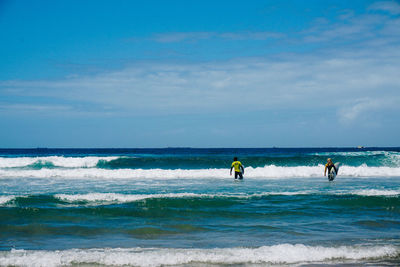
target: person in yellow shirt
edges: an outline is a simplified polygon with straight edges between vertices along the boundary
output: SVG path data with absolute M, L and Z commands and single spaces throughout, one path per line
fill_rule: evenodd
M 238 179 L 239 176 L 239 179 L 243 179 L 244 169 L 244 168 L 242 164 L 238 159 L 237 157 L 234 157 L 234 161 L 232 163 L 230 170 L 230 175 L 232 175 L 232 170 L 234 167 L 235 175 L 235 179 Z

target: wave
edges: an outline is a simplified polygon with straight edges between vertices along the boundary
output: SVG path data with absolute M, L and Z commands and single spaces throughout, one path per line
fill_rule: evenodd
M 8 195 L 6 196 L 0 196 L 0 205 L 5 204 L 15 199 L 17 197 L 13 195 Z
M 77 194 L 72 195 L 70 194 L 56 194 L 54 197 L 62 201 L 73 203 L 82 202 L 95 205 L 100 204 L 115 204 L 126 203 L 150 199 L 179 199 L 188 198 L 192 199 L 196 198 L 211 199 L 252 199 L 273 196 L 290 196 L 313 195 L 350 195 L 365 196 L 388 197 L 396 197 L 400 195 L 400 190 L 376 190 L 372 189 L 370 190 L 359 190 L 344 192 L 341 191 L 337 192 L 327 192 L 307 191 L 287 192 L 289 191 L 279 192 L 270 192 L 249 194 L 239 193 L 202 194 L 196 193 L 177 193 L 155 194 L 129 194 L 107 193 L 99 193 Z
M 369 196 L 400 196 L 400 190 L 379 190 L 371 189 L 369 190 L 358 190 L 343 192 L 344 191 L 322 192 L 309 190 L 299 191 L 291 191 L 256 193 L 244 194 L 246 193 L 226 193 L 210 194 L 188 193 L 190 192 L 182 193 L 150 194 L 130 194 L 104 193 L 72 194 L 56 194 L 55 197 L 63 201 L 72 202 L 97 202 L 120 203 L 131 202 L 155 198 L 161 199 L 166 198 L 231 198 L 244 199 L 259 198 L 269 196 L 288 196 L 311 195 L 346 195 Z
M 129 194 L 107 193 L 90 193 L 86 194 L 76 194 L 72 195 L 68 194 L 58 194 L 54 196 L 62 201 L 71 202 L 81 202 L 106 203 L 121 203 L 138 201 L 147 199 L 156 198 L 208 198 L 213 197 L 224 196 L 221 194 L 216 195 L 208 194 L 186 193 L 178 193 L 156 194 Z
M 400 154 L 399 152 L 395 151 L 388 151 L 379 150 L 375 151 L 340 151 L 334 152 L 336 151 L 330 152 L 322 152 L 308 153 L 309 155 L 313 155 L 330 156 L 347 156 L 351 157 L 362 156 L 372 156 L 376 155 L 393 156 L 391 155 L 399 156 Z
M 302 191 L 298 192 L 276 192 L 256 193 L 252 194 L 238 193 L 227 193 L 211 194 L 189 193 L 190 192 L 182 193 L 151 194 L 128 194 L 106 193 L 99 193 L 77 194 L 72 195 L 66 194 L 58 194 L 54 196 L 62 201 L 73 202 L 81 202 L 106 203 L 121 203 L 138 201 L 148 199 L 185 198 L 229 198 L 243 199 L 258 198 L 266 196 L 277 195 L 304 195 L 311 194 L 313 191 Z
M 357 190 L 352 193 L 352 194 L 356 195 L 365 196 L 399 196 L 400 194 L 400 190 L 385 190 L 369 189 L 365 189 L 363 190 Z
M 87 168 L 59 169 L 42 168 L 33 170 L 29 169 L 0 169 L 0 178 L 60 178 L 83 179 L 189 179 L 202 178 L 225 179 L 232 179 L 229 175 L 229 169 L 193 169 L 189 170 L 183 169 L 174 169 L 170 170 L 160 169 L 121 169 L 111 170 L 107 169 Z M 323 177 L 324 165 L 314 166 L 280 167 L 280 166 L 271 165 L 269 166 L 255 168 L 249 167 L 245 168 L 245 178 L 269 179 L 290 178 L 304 178 Z M 344 166 L 340 166 L 339 177 L 400 177 L 400 167 L 369 167 L 365 165 L 360 167 Z
M 131 156 L 106 156 L 102 157 L 98 156 L 73 157 L 59 156 L 25 157 L 0 157 L 0 168 L 21 168 L 30 169 L 53 168 L 89 168 L 112 169 L 208 169 L 229 168 L 232 160 L 230 156 L 222 155 L 207 155 L 209 154 L 195 155 L 179 154 L 177 155 L 156 155 L 135 157 Z M 370 167 L 400 167 L 400 152 L 388 151 L 366 151 L 364 152 L 341 152 L 307 153 L 271 153 L 263 155 L 244 155 L 240 158 L 243 164 L 248 167 L 257 168 L 268 166 L 293 167 L 304 166 L 313 167 L 318 166 L 326 162 L 326 157 L 332 157 L 335 162 L 341 162 L 345 165 L 355 167 L 366 165 Z
M 88 157 L 74 157 L 52 156 L 48 156 L 46 157 L 0 157 L 0 168 L 6 168 L 29 167 L 46 167 L 50 166 L 71 168 L 94 167 L 101 161 L 105 162 L 117 159 L 118 157 L 114 156 L 106 157 L 86 156 Z
M 343 246 L 335 247 L 311 246 L 300 244 L 278 244 L 280 245 L 265 246 L 254 248 L 230 248 L 196 249 L 154 248 L 110 248 L 88 249 L 73 249 L 57 251 L 23 250 L 14 249 L 10 251 L 0 251 L 0 266 L 67 266 L 85 264 L 112 266 L 139 266 L 154 267 L 170 265 L 178 266 L 192 264 L 254 264 L 261 265 L 270 264 L 274 265 L 329 262 L 340 263 L 348 261 L 389 260 L 398 258 L 400 253 L 400 248 L 392 245 L 374 246 Z
M 362 165 L 375 166 L 379 166 L 400 167 L 400 153 L 393 151 L 370 151 L 356 152 L 325 152 L 315 153 L 312 155 L 319 157 L 319 156 L 328 157 L 332 157 L 335 161 L 339 161 L 352 166 Z
M 375 166 L 400 167 L 400 152 L 376 151 L 369 151 L 367 152 L 336 152 L 323 154 L 315 153 L 288 153 L 282 154 L 250 155 L 242 156 L 241 160 L 246 166 L 255 168 L 271 165 L 286 167 L 305 166 L 316 166 L 326 161 L 326 157 L 333 157 L 336 162 L 338 161 L 349 166 L 359 166 L 364 164 L 370 166 Z M 133 169 L 151 169 L 155 168 L 166 169 L 193 169 L 216 168 L 223 168 L 231 165 L 231 158 L 226 156 L 184 155 L 177 155 L 173 156 L 132 157 L 119 157 L 115 159 L 107 160 L 99 160 L 97 168 L 114 169 L 124 168 Z
M 216 194 L 206 194 L 185 192 L 183 193 L 148 194 L 132 194 L 110 193 L 98 193 L 76 194 L 56 194 L 53 196 L 47 196 L 43 195 L 42 198 L 47 198 L 47 201 L 53 202 L 54 198 L 63 202 L 69 203 L 73 203 L 95 205 L 117 204 L 133 202 L 149 199 L 193 199 L 197 198 L 210 199 L 216 198 L 223 199 L 248 199 L 276 195 L 288 196 L 293 195 L 301 195 L 314 194 L 310 191 L 301 191 L 299 192 L 272 192 L 249 194 L 242 193 Z M 13 195 L 8 196 L 0 196 L 0 205 L 5 205 L 20 199 L 24 199 L 24 204 L 28 198 L 32 198 L 36 199 L 42 196 L 31 196 L 23 195 L 19 196 Z
M 331 191 L 303 190 L 299 191 L 280 191 L 256 193 L 216 193 L 212 194 L 208 193 L 197 193 L 189 192 L 173 193 L 151 194 L 134 194 L 112 193 L 97 193 L 75 194 L 36 195 L 10 195 L 0 196 L 0 205 L 6 205 L 19 199 L 23 199 L 22 203 L 28 203 L 30 198 L 35 201 L 40 201 L 43 205 L 43 201 L 62 203 L 73 203 L 89 205 L 98 205 L 117 204 L 133 202 L 149 199 L 234 199 L 254 199 L 272 196 L 309 196 L 313 195 L 334 196 L 351 196 L 351 195 L 363 197 L 396 197 L 400 196 L 400 190 L 388 190 L 367 189 L 363 190 L 353 190 L 343 191 L 345 190 Z

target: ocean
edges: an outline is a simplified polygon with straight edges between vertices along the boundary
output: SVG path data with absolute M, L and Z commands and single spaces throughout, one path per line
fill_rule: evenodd
M 154 149 L 39 149 L 0 149 L 0 266 L 396 266 L 400 266 L 400 148 L 282 148 L 222 149 L 176 148 Z M 236 181 L 228 174 L 234 155 L 245 165 L 244 181 Z M 328 157 L 341 164 L 338 176 L 331 182 L 322 174 Z

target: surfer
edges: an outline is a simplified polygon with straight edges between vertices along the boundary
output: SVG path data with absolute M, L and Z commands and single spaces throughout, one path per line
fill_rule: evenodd
M 239 179 L 243 179 L 244 169 L 244 168 L 242 164 L 238 159 L 237 157 L 234 157 L 230 170 L 230 175 L 232 175 L 232 170 L 234 167 L 235 173 L 235 179 L 238 179 L 239 176 Z
M 326 176 L 326 173 L 328 169 L 328 174 L 331 173 L 331 170 L 333 167 L 336 174 L 338 173 L 338 169 L 337 168 L 333 163 L 331 158 L 328 158 L 327 160 L 327 164 L 325 166 L 324 172 L 324 176 Z

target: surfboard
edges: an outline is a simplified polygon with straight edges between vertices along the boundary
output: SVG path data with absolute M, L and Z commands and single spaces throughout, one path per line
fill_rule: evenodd
M 333 181 L 337 175 L 338 170 L 339 172 L 339 168 L 340 162 L 338 162 L 334 164 L 335 168 L 331 168 L 330 172 L 328 174 L 328 179 L 329 181 Z M 336 167 L 337 172 L 335 170 Z

